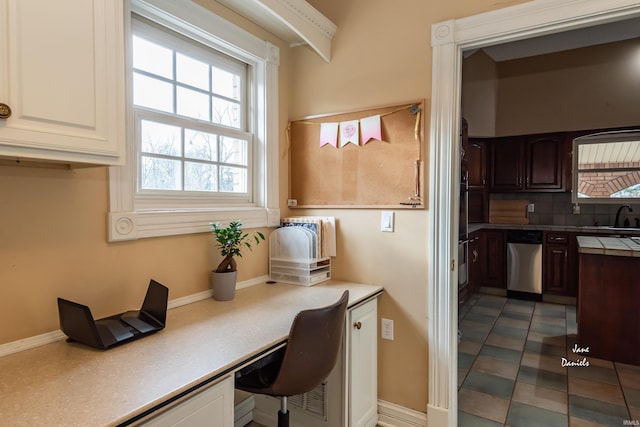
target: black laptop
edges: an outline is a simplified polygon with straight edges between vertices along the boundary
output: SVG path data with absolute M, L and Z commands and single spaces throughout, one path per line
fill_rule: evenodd
M 76 341 L 100 349 L 106 349 L 116 345 L 142 337 L 158 331 L 165 327 L 168 296 L 168 288 L 152 279 L 149 284 L 144 301 L 140 310 L 130 311 L 101 319 L 94 320 L 89 307 L 58 297 L 58 309 L 61 330 L 69 337 L 68 341 Z

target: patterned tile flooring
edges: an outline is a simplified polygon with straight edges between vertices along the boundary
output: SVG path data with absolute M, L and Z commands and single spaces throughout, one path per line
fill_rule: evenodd
M 640 420 L 640 367 L 595 358 L 573 352 L 577 334 L 576 311 L 574 306 L 525 301 L 490 295 L 476 294 L 459 312 L 460 342 L 458 348 L 458 425 L 475 427 L 494 426 L 529 427 L 544 426 L 588 427 L 638 425 Z M 574 363 L 586 358 L 588 366 L 563 366 L 563 358 Z

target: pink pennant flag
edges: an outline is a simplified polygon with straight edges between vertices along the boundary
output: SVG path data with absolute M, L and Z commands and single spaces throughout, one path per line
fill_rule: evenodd
M 364 145 L 373 139 L 381 140 L 381 126 L 380 115 L 360 119 L 361 137 L 362 145 Z
M 353 121 L 340 122 L 340 147 L 344 147 L 346 144 L 351 143 L 358 145 L 358 137 L 359 131 L 358 120 L 351 120 Z
M 338 131 L 338 122 L 331 122 L 329 123 L 321 123 L 320 138 L 320 147 L 321 147 L 327 144 L 337 147 Z

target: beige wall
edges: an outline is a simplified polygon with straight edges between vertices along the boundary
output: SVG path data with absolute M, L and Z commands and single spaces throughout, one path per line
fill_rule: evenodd
M 428 136 L 431 81 L 431 53 L 430 40 L 431 24 L 445 20 L 467 16 L 519 2 L 473 1 L 445 2 L 437 0 L 308 0 L 312 5 L 322 12 L 339 27 L 333 41 L 333 57 L 330 63 L 325 63 L 306 46 L 292 49 L 291 62 L 290 118 L 294 119 L 310 115 L 346 111 L 422 99 L 426 99 L 425 129 Z M 422 412 L 426 410 L 428 398 L 427 276 L 428 268 L 428 209 L 416 211 L 397 210 L 395 233 L 380 233 L 380 210 L 314 210 L 307 213 L 335 215 L 339 223 L 339 253 L 334 263 L 334 273 L 337 277 L 383 285 L 386 293 L 380 298 L 379 317 L 394 319 L 395 341 L 379 340 L 379 398 Z M 423 143 L 424 158 L 427 164 L 428 140 Z
M 463 66 L 462 89 L 461 97 L 463 109 L 462 114 L 467 121 L 469 127 L 473 132 L 474 137 L 495 136 L 496 116 L 496 108 L 498 93 L 497 63 L 481 50 L 479 50 L 464 60 Z
M 640 38 L 618 42 L 533 57 L 501 62 L 494 64 L 497 71 L 497 99 L 494 116 L 495 135 L 485 133 L 490 124 L 469 119 L 470 136 L 510 135 L 640 125 L 640 77 Z M 477 53 L 463 63 L 464 79 L 463 90 L 478 89 L 473 81 L 466 81 L 468 76 L 485 75 L 492 65 L 476 59 Z M 487 107 L 486 99 L 495 96 L 488 85 L 481 88 L 484 92 L 477 91 L 463 95 L 464 111 L 477 112 Z
M 112 244 L 106 243 L 106 217 L 108 198 L 107 168 L 66 170 L 0 166 L 0 325 L 0 344 L 59 329 L 55 298 L 61 296 L 88 304 L 99 317 L 136 307 L 143 297 L 149 278 L 155 278 L 170 288 L 170 298 L 178 298 L 208 289 L 208 273 L 219 259 L 209 234 L 149 239 Z M 308 115 L 366 108 L 418 99 L 426 99 L 425 130 L 428 126 L 431 85 L 430 24 L 515 4 L 523 1 L 469 0 L 446 2 L 438 0 L 315 0 L 309 1 L 340 27 L 333 40 L 334 58 L 328 65 L 308 47 L 288 48 L 284 43 L 211 0 L 197 0 L 201 4 L 281 48 L 280 85 L 281 153 L 285 145 L 284 131 L 287 120 Z M 427 278 L 428 264 L 427 241 L 428 209 L 412 211 L 396 211 L 396 232 L 380 233 L 380 210 L 320 210 L 294 213 L 316 213 L 336 216 L 338 220 L 338 256 L 335 261 L 334 277 L 384 285 L 386 292 L 381 299 L 380 316 L 395 320 L 395 341 L 380 341 L 379 362 L 379 398 L 424 412 L 427 405 Z M 267 274 L 268 245 L 263 244 L 240 260 L 240 281 Z M 288 183 L 287 158 L 282 158 L 280 175 L 281 207 L 285 215 Z M 428 144 L 425 140 L 423 152 L 428 153 Z
M 145 239 L 132 242 L 106 243 L 106 217 L 108 209 L 108 187 L 107 168 L 102 167 L 68 170 L 14 166 L 0 166 L 0 326 L 0 344 L 59 329 L 56 298 L 63 297 L 90 305 L 95 318 L 109 315 L 140 306 L 150 278 L 154 278 L 170 288 L 170 300 L 210 289 L 208 275 L 221 259 L 210 234 L 204 233 L 186 236 Z M 277 38 L 211 0 L 199 0 L 200 4 L 210 8 L 225 18 L 280 47 L 280 99 L 281 135 L 284 135 L 288 113 L 289 47 Z M 268 244 L 262 243 L 238 260 L 240 281 L 268 274 Z M 281 168 L 282 194 L 286 198 L 286 163 Z M 261 230 L 268 234 L 269 229 Z

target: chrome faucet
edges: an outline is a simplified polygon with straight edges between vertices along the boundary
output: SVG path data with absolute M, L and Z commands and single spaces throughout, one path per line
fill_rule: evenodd
M 615 217 L 614 228 L 618 228 L 620 227 L 619 222 L 620 212 L 621 214 L 622 209 L 626 207 L 627 208 L 629 212 L 633 212 L 633 211 L 630 205 L 623 205 L 618 208 L 618 209 Z

